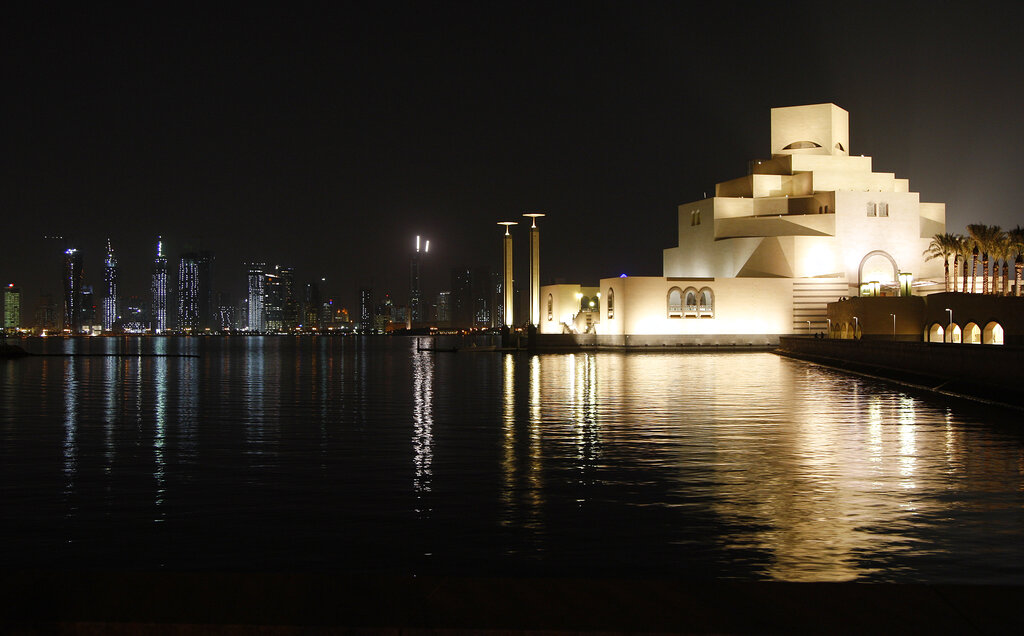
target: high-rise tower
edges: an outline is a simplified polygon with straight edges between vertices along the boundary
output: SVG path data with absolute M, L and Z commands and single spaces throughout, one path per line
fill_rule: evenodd
M 12 283 L 9 283 L 4 291 L 3 314 L 3 327 L 8 330 L 18 330 L 21 326 L 21 290 Z
M 104 263 L 104 295 L 102 301 L 103 318 L 102 322 L 104 331 L 111 331 L 118 316 L 119 297 L 118 293 L 119 271 L 117 260 L 112 249 L 109 237 L 107 243 L 107 251 Z
M 68 248 L 64 253 L 63 283 L 64 297 L 64 328 L 75 334 L 80 333 L 82 324 L 82 302 L 81 298 L 83 279 L 83 273 L 81 253 L 75 248 Z
M 178 275 L 178 297 L 177 328 L 182 331 L 197 332 L 200 326 L 200 308 L 201 304 L 199 262 L 199 254 L 189 252 L 182 255 L 179 262 Z
M 414 323 L 419 323 L 423 321 L 421 292 L 420 283 L 420 268 L 421 238 L 418 234 L 416 237 L 416 247 L 410 262 L 410 288 L 409 319 L 408 326 L 411 327 Z M 425 254 L 429 252 L 429 240 L 425 240 L 422 253 Z
M 163 254 L 162 247 L 162 237 L 158 237 L 157 256 L 154 262 L 151 285 L 152 298 L 151 313 L 152 325 L 154 333 L 164 333 L 167 329 L 167 284 L 168 280 L 167 261 Z
M 253 262 L 248 265 L 248 286 L 247 290 L 248 296 L 247 316 L 248 320 L 248 332 L 262 332 L 266 330 L 266 324 L 264 306 L 265 263 Z

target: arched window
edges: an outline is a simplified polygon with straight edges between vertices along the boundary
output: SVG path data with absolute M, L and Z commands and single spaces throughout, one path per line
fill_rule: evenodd
M 981 330 L 977 324 L 971 322 L 964 327 L 963 334 L 963 343 L 970 344 L 981 344 Z
M 803 149 L 819 148 L 823 147 L 820 144 L 810 141 L 803 140 L 805 141 L 797 141 L 789 144 L 782 149 L 786 150 Z
M 552 294 L 549 293 L 547 299 L 547 320 L 552 322 L 553 318 L 553 299 Z
M 674 287 L 669 290 L 667 299 L 668 309 L 668 318 L 678 318 L 682 317 L 683 309 L 683 304 L 682 291 L 679 287 Z
M 944 330 L 942 326 L 936 323 L 931 326 L 929 331 L 928 338 L 928 342 L 939 343 L 944 342 Z
M 993 321 L 987 324 L 983 332 L 983 343 L 986 344 L 1000 345 L 1004 344 L 1003 335 L 1003 329 L 999 323 Z
M 962 343 L 962 332 L 960 327 L 956 323 L 951 323 L 946 330 L 946 335 L 948 343 Z
M 713 292 L 710 288 L 706 287 L 701 289 L 697 297 L 697 308 L 698 314 L 702 317 L 714 317 L 714 296 Z
M 592 301 L 590 297 L 586 296 L 582 296 L 580 299 L 580 311 L 588 311 L 592 310 L 591 303 Z
M 614 319 L 614 293 L 613 289 L 609 288 L 607 295 L 607 319 Z

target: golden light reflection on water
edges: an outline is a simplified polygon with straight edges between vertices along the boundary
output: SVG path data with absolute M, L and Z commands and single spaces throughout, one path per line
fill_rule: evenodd
M 696 554 L 732 576 L 804 581 L 888 579 L 894 566 L 943 553 L 944 563 L 955 562 L 964 543 L 987 541 L 988 521 L 1002 522 L 1000 535 L 1017 541 L 1024 476 L 1024 443 L 984 421 L 970 405 L 951 407 L 807 364 L 764 354 L 571 353 L 440 356 L 421 352 L 382 353 L 353 339 L 321 339 L 304 351 L 282 350 L 283 339 L 246 338 L 233 342 L 235 354 L 202 358 L 42 358 L 19 367 L 27 375 L 0 418 L 21 444 L 39 444 L 50 463 L 38 474 L 51 475 L 57 514 L 87 520 L 95 483 L 106 483 L 113 511 L 134 510 L 158 522 L 195 499 L 200 510 L 206 503 L 198 490 L 216 489 L 226 473 L 258 493 L 279 485 L 301 495 L 316 488 L 315 505 L 330 499 L 342 519 L 350 491 L 416 513 L 426 533 L 444 534 L 462 527 L 442 525 L 477 510 L 483 534 L 468 539 L 502 552 L 552 560 L 579 549 L 582 563 L 639 552 L 642 558 L 663 559 L 664 573 Z M 163 338 L 144 341 L 160 348 Z M 1003 562 L 982 549 L 991 563 Z
M 769 578 L 794 581 L 853 580 L 876 571 L 861 561 L 865 555 L 911 541 L 898 528 L 911 526 L 919 515 L 939 512 L 938 495 L 949 486 L 946 476 L 958 472 L 963 440 L 949 428 L 948 415 L 931 408 L 922 416 L 918 399 L 890 392 L 878 395 L 842 389 L 847 377 L 815 375 L 809 383 L 807 365 L 772 356 L 736 355 L 620 355 L 576 354 L 530 356 L 527 364 L 531 447 L 526 466 L 535 503 L 544 502 L 543 467 L 548 458 L 564 457 L 557 447 L 571 442 L 578 470 L 582 472 L 602 462 L 644 464 L 670 474 L 696 471 L 696 479 L 722 527 L 731 529 L 720 538 L 725 550 L 756 551 L 767 555 L 761 572 Z M 505 359 L 505 474 L 515 475 L 514 442 L 515 366 L 510 355 Z M 693 482 L 679 487 L 693 490 Z

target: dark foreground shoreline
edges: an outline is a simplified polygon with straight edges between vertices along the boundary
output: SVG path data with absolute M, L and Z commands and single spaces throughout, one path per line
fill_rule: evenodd
M 837 634 L 898 633 L 960 634 L 1024 633 L 1024 586 L 694 581 L 670 580 L 449 578 L 327 574 L 0 572 L 0 631 L 5 633 L 116 634 L 509 634 L 644 633 L 691 634 L 822 633 Z

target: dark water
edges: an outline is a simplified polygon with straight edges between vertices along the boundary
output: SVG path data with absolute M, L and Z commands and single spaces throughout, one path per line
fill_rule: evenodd
M 1018 413 L 961 402 L 944 402 L 769 354 L 578 353 L 574 354 L 420 353 L 410 339 L 239 337 L 206 339 L 113 339 L 28 341 L 29 350 L 200 352 L 202 357 L 50 357 L 0 361 L 0 568 L 80 569 L 327 570 L 473 575 L 666 576 L 689 578 L 1024 583 L 1024 434 Z

